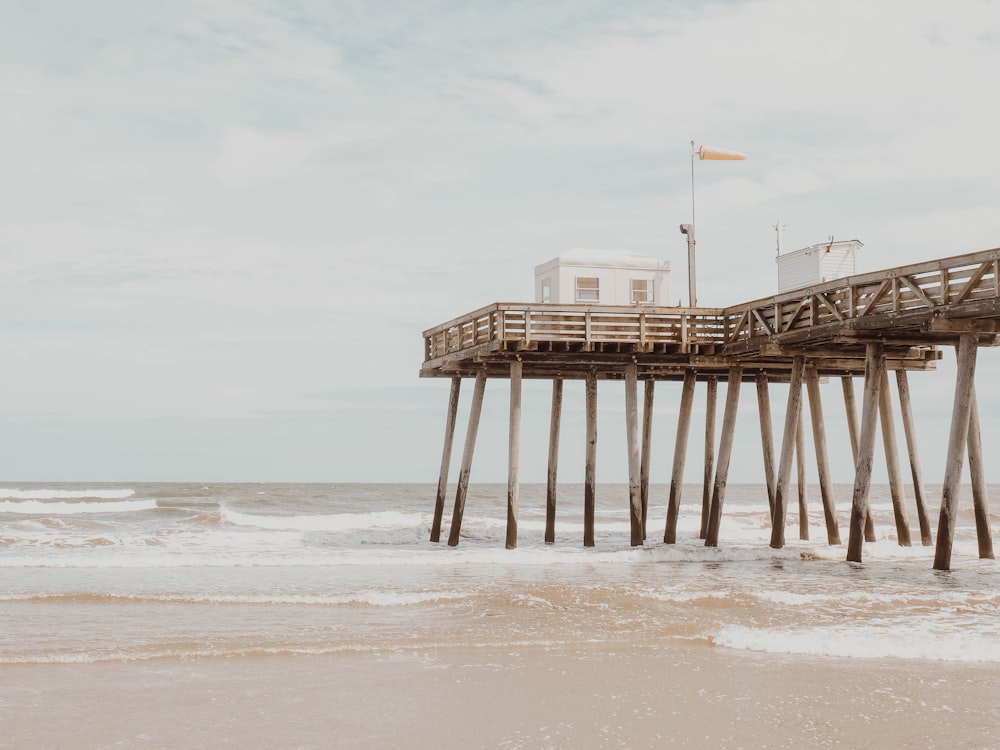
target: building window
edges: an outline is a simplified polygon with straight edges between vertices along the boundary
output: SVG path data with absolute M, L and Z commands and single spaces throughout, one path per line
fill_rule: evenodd
M 595 277 L 576 277 L 576 302 L 599 302 L 599 278 Z
M 541 283 L 541 303 L 551 303 L 551 279 L 543 279 Z
M 653 283 L 653 279 L 631 279 L 631 300 L 632 304 L 654 304 Z

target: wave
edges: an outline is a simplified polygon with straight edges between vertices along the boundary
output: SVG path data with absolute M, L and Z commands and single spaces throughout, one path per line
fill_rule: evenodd
M 131 498 L 135 493 L 133 489 L 101 490 L 86 489 L 82 490 L 61 490 L 49 489 L 23 490 L 8 488 L 0 488 L 0 499 L 25 500 L 65 500 L 96 499 L 113 500 Z
M 120 513 L 153 510 L 157 508 L 157 502 L 151 499 L 141 500 L 107 500 L 92 502 L 83 500 L 71 502 L 32 499 L 30 500 L 0 501 L 0 513 L 40 515 L 68 515 L 106 513 Z
M 239 526 L 247 526 L 270 530 L 315 531 L 370 531 L 376 529 L 405 529 L 427 526 L 429 518 L 428 513 L 408 513 L 391 511 L 318 515 L 299 515 L 283 516 L 251 514 L 234 511 L 224 506 L 220 510 L 220 518 L 223 523 Z
M 458 592 L 438 591 L 410 592 L 394 591 L 367 591 L 341 595 L 290 594 L 227 594 L 167 593 L 163 594 L 65 593 L 32 593 L 0 595 L 0 601 L 23 603 L 66 603 L 70 604 L 127 602 L 132 603 L 181 604 L 270 605 L 297 605 L 399 607 L 467 598 L 470 594 Z
M 975 632 L 975 628 L 937 632 L 935 628 L 913 625 L 896 627 L 889 631 L 875 627 L 819 627 L 796 629 L 765 629 L 734 625 L 723 628 L 712 640 L 716 645 L 741 650 L 780 654 L 851 658 L 892 659 L 907 659 L 971 663 L 1000 663 L 1000 637 Z

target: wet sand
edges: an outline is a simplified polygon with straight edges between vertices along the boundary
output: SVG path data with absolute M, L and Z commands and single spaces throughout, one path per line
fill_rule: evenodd
M 69 665 L 6 665 L 0 673 L 0 748 L 246 748 L 413 747 L 470 748 L 654 747 L 787 748 L 817 747 L 992 748 L 1000 742 L 1000 677 L 993 666 L 914 661 L 788 657 L 738 652 L 697 642 L 659 647 L 598 643 L 562 647 L 486 648 L 324 656 L 250 657 Z

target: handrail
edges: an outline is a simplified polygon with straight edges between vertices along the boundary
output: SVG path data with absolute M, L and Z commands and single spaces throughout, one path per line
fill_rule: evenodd
M 479 347 L 518 341 L 526 345 L 548 341 L 588 347 L 598 343 L 619 343 L 643 346 L 660 344 L 741 346 L 761 337 L 780 340 L 785 335 L 879 315 L 900 316 L 925 314 L 1000 298 L 1000 248 L 988 250 L 853 276 L 725 308 L 690 308 L 636 305 L 620 306 L 540 303 L 494 303 L 424 331 L 425 362 Z

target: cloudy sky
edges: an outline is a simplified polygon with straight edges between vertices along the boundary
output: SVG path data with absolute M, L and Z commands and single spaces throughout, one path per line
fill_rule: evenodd
M 533 266 L 572 248 L 618 248 L 666 257 L 674 266 L 673 296 L 686 296 L 685 245 L 676 225 L 690 219 L 690 141 L 745 151 L 749 161 L 698 163 L 699 302 L 728 305 L 775 292 L 775 221 L 786 223 L 786 250 L 836 237 L 863 241 L 859 271 L 1000 246 L 1000 147 L 997 143 L 1000 3 L 860 2 L 602 2 L 311 2 L 307 0 L 145 3 L 0 0 L 0 342 L 0 476 L 5 480 L 436 481 L 448 381 L 420 380 L 421 330 L 492 301 L 531 299 Z M 915 381 L 926 475 L 939 480 L 953 380 L 950 351 L 939 372 Z M 490 383 L 473 480 L 505 480 L 506 386 Z M 600 479 L 619 481 L 625 474 L 620 385 L 601 385 Z M 543 480 L 549 388 L 530 382 L 525 393 L 523 478 Z M 567 386 L 562 465 L 566 481 L 582 480 L 582 387 Z M 747 391 L 731 480 L 761 482 L 755 403 Z M 667 481 L 679 389 L 661 385 L 656 412 L 654 481 Z M 826 388 L 834 468 L 842 482 L 850 480 L 837 383 Z M 1000 402 L 980 387 L 986 445 L 1000 441 Z M 1000 374 L 1000 355 L 986 349 L 980 356 L 980 383 Z M 688 460 L 689 480 L 701 476 L 697 460 Z

